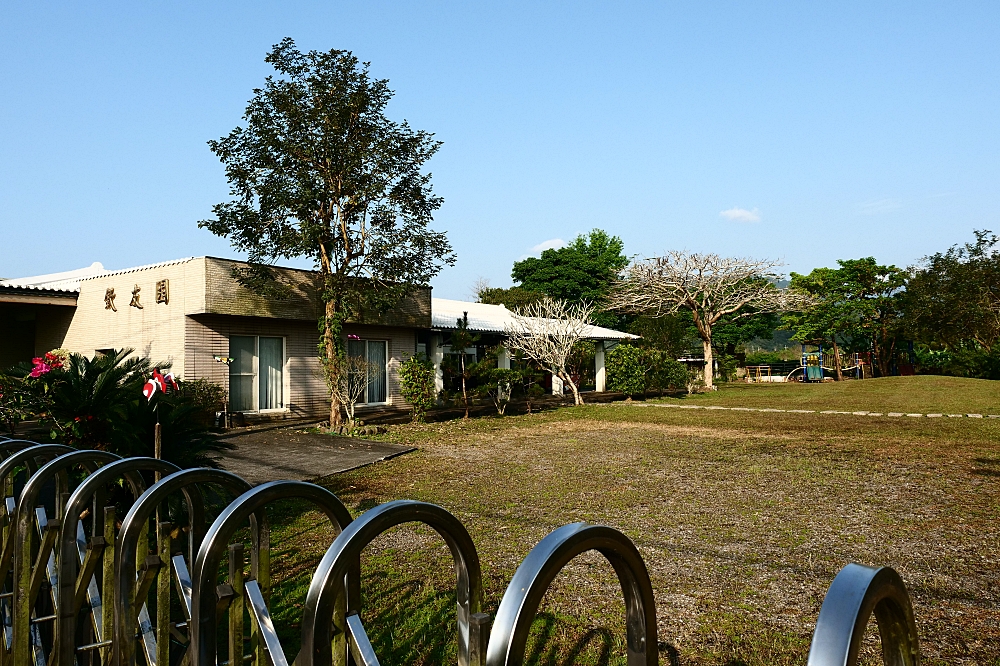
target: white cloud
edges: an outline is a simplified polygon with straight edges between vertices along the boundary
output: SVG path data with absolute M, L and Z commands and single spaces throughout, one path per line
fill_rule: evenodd
M 567 243 L 562 239 L 558 238 L 554 238 L 543 241 L 532 247 L 524 254 L 519 257 L 518 261 L 522 261 L 531 256 L 539 256 L 544 251 L 548 249 L 558 249 L 567 245 Z
M 860 214 L 868 216 L 892 212 L 902 208 L 902 200 L 886 198 L 860 204 L 859 209 Z
M 565 246 L 566 242 L 559 238 L 554 238 L 552 239 L 546 240 L 532 247 L 529 252 L 533 254 L 540 253 L 548 249 L 557 249 Z
M 736 207 L 719 212 L 721 216 L 731 221 L 749 223 L 761 221 L 761 216 L 758 209 L 749 210 Z

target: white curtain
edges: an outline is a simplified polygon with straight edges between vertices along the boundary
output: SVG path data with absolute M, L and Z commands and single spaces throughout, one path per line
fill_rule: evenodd
M 283 405 L 283 338 L 259 337 L 259 409 L 281 409 Z
M 253 390 L 255 346 L 256 340 L 253 336 L 231 336 L 228 355 L 233 359 L 229 367 L 229 395 L 230 401 L 229 410 L 233 412 L 255 411 Z
M 385 341 L 368 341 L 368 362 L 372 365 L 367 390 L 367 403 L 381 403 L 386 402 L 386 373 L 387 353 Z

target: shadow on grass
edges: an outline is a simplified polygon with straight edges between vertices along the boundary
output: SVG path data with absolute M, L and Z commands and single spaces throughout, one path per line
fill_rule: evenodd
M 976 464 L 988 467 L 973 468 L 971 473 L 983 476 L 1000 476 L 1000 459 L 996 458 L 990 458 L 981 457 L 973 459 Z

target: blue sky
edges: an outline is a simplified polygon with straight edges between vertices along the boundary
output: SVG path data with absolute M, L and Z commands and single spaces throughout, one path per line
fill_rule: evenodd
M 304 49 L 351 49 L 397 92 L 388 113 L 435 134 L 445 145 L 430 164 L 436 191 L 446 199 L 434 226 L 448 232 L 459 260 L 434 281 L 436 296 L 467 298 L 477 277 L 506 287 L 513 261 L 598 226 L 623 238 L 628 253 L 649 256 L 670 248 L 783 259 L 796 272 L 868 254 L 899 266 L 972 237 L 973 228 L 1000 230 L 997 195 L 1000 191 L 1000 3 L 741 3 L 471 3 L 467 2 L 101 3 L 18 3 L 0 0 L 0 276 L 11 277 L 77 268 L 97 260 L 112 269 L 192 255 L 235 256 L 226 242 L 195 226 L 229 193 L 220 164 L 205 145 L 238 125 L 246 102 L 270 70 L 262 59 L 272 44 L 289 35 Z

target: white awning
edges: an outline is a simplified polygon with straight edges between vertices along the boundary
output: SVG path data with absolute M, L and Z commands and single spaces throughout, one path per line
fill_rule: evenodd
M 458 320 L 462 318 L 464 313 L 468 315 L 469 330 L 479 332 L 503 334 L 515 321 L 512 313 L 504 305 L 491 305 L 438 298 L 432 298 L 432 327 L 438 329 L 456 329 Z M 640 336 L 593 325 L 588 327 L 584 337 L 593 340 L 614 340 L 635 339 Z

